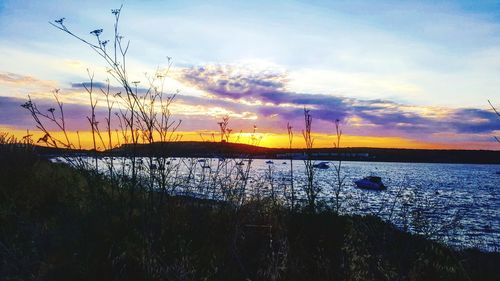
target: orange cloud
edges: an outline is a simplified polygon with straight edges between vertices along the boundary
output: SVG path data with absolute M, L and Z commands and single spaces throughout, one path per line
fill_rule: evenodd
M 53 81 L 45 80 L 41 80 L 31 76 L 7 72 L 2 72 L 4 73 L 0 73 L 0 84 L 9 86 L 22 87 L 35 87 L 48 88 L 52 89 L 57 87 L 57 82 Z

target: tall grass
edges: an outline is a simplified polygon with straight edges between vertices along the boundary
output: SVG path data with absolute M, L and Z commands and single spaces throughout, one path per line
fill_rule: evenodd
M 491 101 L 488 100 L 488 102 L 493 111 L 494 111 L 499 118 L 500 118 L 500 112 L 498 112 L 496 108 L 491 102 Z M 500 142 L 500 138 L 496 136 L 494 136 L 494 138 L 499 144 Z
M 165 203 L 155 210 L 155 216 L 145 216 L 144 205 L 148 205 L 147 190 L 139 190 L 133 211 L 129 217 L 129 193 L 113 193 L 115 182 L 99 174 L 45 161 L 21 147 L 2 150 L 7 147 L 0 143 L 0 269 L 2 280 L 416 280 L 497 280 L 499 254 L 468 251 L 457 252 L 436 243 L 400 231 L 375 217 L 341 216 L 320 210 L 313 214 L 307 211 L 292 212 L 267 200 L 251 200 L 240 206 L 224 201 L 199 200 L 191 197 L 166 197 Z
M 240 159 L 225 158 L 223 145 L 230 145 L 232 133 L 229 116 L 224 116 L 219 122 L 221 150 L 218 158 L 197 159 L 189 158 L 177 161 L 165 156 L 171 142 L 181 140 L 182 136 L 176 133 L 183 122 L 174 118 L 170 110 L 175 102 L 177 91 L 169 93 L 163 85 L 173 63 L 169 57 L 166 68 L 156 69 L 152 75 L 145 75 L 145 83 L 132 79 L 127 68 L 127 54 L 130 42 L 124 42 L 119 27 L 121 8 L 111 11 L 114 18 L 112 39 L 104 40 L 102 28 L 91 31 L 92 41 L 76 34 L 65 25 L 64 19 L 56 20 L 52 25 L 90 48 L 107 64 L 109 79 L 104 88 L 96 87 L 93 73 L 88 71 L 89 83 L 83 83 L 89 99 L 89 114 L 87 118 L 92 136 L 93 153 L 91 166 L 83 157 L 77 161 L 88 182 L 86 198 L 96 204 L 94 211 L 106 213 L 106 222 L 118 228 L 111 234 L 118 235 L 120 229 L 132 236 L 134 247 L 128 248 L 126 238 L 117 246 L 106 244 L 112 266 L 119 271 L 129 272 L 127 266 L 140 264 L 141 279 L 157 280 L 161 276 L 176 276 L 181 280 L 197 277 L 221 277 L 219 271 L 233 273 L 231 269 L 219 269 L 225 262 L 231 264 L 241 279 L 280 280 L 292 280 L 304 277 L 300 269 L 322 272 L 323 277 L 347 277 L 356 279 L 358 266 L 365 266 L 355 258 L 367 258 L 361 246 L 351 243 L 329 245 L 329 234 L 341 240 L 343 235 L 360 240 L 364 246 L 370 243 L 361 236 L 367 226 L 356 219 L 344 218 L 332 223 L 328 214 L 338 215 L 347 202 L 343 202 L 342 192 L 346 189 L 341 157 L 335 165 L 334 174 L 336 180 L 330 193 L 332 205 L 325 210 L 319 208 L 322 204 L 320 194 L 323 190 L 317 182 L 312 152 L 314 141 L 312 128 L 313 118 L 310 110 L 304 108 L 304 128 L 301 132 L 306 145 L 305 172 L 303 183 L 295 184 L 292 152 L 294 135 L 291 124 L 287 124 L 290 158 L 290 195 L 285 184 L 282 195 L 285 201 L 290 197 L 290 204 L 280 201 L 273 167 L 269 165 L 264 179 L 252 179 L 252 155 L 241 155 Z M 69 138 L 59 91 L 54 91 L 56 107 L 41 111 L 30 97 L 23 106 L 31 115 L 36 126 L 45 135 L 37 141 L 51 147 L 73 149 L 82 146 L 73 144 Z M 196 246 L 206 247 L 197 235 L 190 232 L 197 230 L 206 231 L 212 227 L 222 227 L 209 235 L 221 249 L 203 252 L 207 257 L 196 254 Z M 126 157 L 115 158 L 113 154 L 103 157 L 97 152 L 105 150 L 111 151 L 119 146 L 126 147 Z M 335 124 L 335 147 L 340 149 L 342 133 L 339 119 Z M 370 266 L 382 266 L 384 270 L 370 268 L 368 272 L 391 273 L 391 269 L 368 259 Z M 301 228 L 309 226 L 317 231 L 324 222 L 329 228 L 317 235 Z M 95 112 L 103 99 L 105 109 L 104 121 L 100 120 Z M 193 230 L 188 224 L 200 223 L 196 216 L 207 220 L 202 228 Z M 149 150 L 145 157 L 139 157 L 138 146 L 146 144 Z M 250 144 L 258 145 L 260 141 L 254 125 Z M 60 140 L 48 128 L 54 125 L 64 133 Z M 253 185 L 262 187 L 251 194 L 248 190 L 251 180 Z M 302 204 L 298 190 L 301 186 L 307 202 Z M 16 142 L 5 135 L 0 135 L 0 142 Z M 343 269 L 342 274 L 330 273 L 329 268 Z M 186 237 L 175 237 L 178 226 Z M 342 262 L 356 265 L 346 271 Z M 301 255 L 305 255 L 307 265 L 301 265 Z M 264 241 L 266 246 L 251 245 Z M 338 233 L 329 231 L 336 228 L 343 230 Z M 116 91 L 111 81 L 120 85 Z M 243 257 L 259 258 L 257 262 Z M 196 199 L 202 195 L 206 203 Z M 173 249 L 177 252 L 173 256 L 168 253 Z M 74 157 L 67 157 L 68 161 L 75 162 Z M 343 255 L 353 260 L 345 262 Z M 395 231 L 384 229 L 384 234 Z M 186 196 L 190 199 L 176 201 Z M 34 143 L 27 137 L 26 143 Z M 310 250 L 315 254 L 303 254 Z M 381 251 L 380 255 L 385 256 L 387 252 Z M 102 169 L 100 163 L 104 163 L 106 168 Z M 75 204 L 84 204 L 76 199 Z M 191 209 L 190 204 L 199 205 Z M 136 263 L 128 259 L 139 259 Z

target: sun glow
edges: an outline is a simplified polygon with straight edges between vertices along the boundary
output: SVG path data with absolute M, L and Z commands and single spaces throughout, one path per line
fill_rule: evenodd
M 404 148 L 427 149 L 458 149 L 466 147 L 475 147 L 479 146 L 485 149 L 495 149 L 494 143 L 490 146 L 480 146 L 480 143 L 468 142 L 464 140 L 453 144 L 447 143 L 439 143 L 421 142 L 410 139 L 397 137 L 343 135 L 341 139 L 341 147 L 361 147 L 384 148 Z M 231 142 L 273 148 L 289 148 L 289 139 L 287 134 L 283 133 L 261 132 L 249 133 L 241 132 L 231 134 L 229 140 Z M 220 132 L 216 131 L 208 131 L 179 131 L 172 134 L 170 140 L 175 141 L 213 141 L 217 142 L 221 140 Z M 68 131 L 67 135 L 71 143 L 74 148 L 93 149 L 93 137 L 91 131 Z M 14 136 L 20 141 L 24 140 L 25 136 L 29 135 L 34 144 L 46 146 L 44 142 L 40 140 L 44 134 L 39 131 L 33 131 L 19 130 L 5 127 L 0 129 L 0 132 L 6 132 Z M 334 144 L 335 136 L 331 134 L 313 134 L 315 148 L 333 148 Z M 116 130 L 111 133 L 111 143 L 112 147 L 117 147 L 125 143 L 123 135 L 121 131 Z M 109 139 L 107 133 L 102 133 L 102 139 L 96 135 L 96 146 L 98 150 L 108 149 Z M 292 144 L 292 148 L 305 148 L 305 143 L 300 132 L 295 132 Z M 65 134 L 60 131 L 55 131 L 50 134 L 58 140 L 65 140 Z M 159 135 L 155 134 L 155 141 L 160 141 Z M 140 143 L 147 143 L 141 139 Z

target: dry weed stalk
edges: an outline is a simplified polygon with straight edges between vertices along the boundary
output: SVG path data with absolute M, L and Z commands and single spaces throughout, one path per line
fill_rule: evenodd
M 312 159 L 312 151 L 314 140 L 311 133 L 312 127 L 312 117 L 309 110 L 304 107 L 304 114 L 305 128 L 302 132 L 305 141 L 307 154 L 306 158 L 304 161 L 306 180 L 306 182 L 303 188 L 307 198 L 307 207 L 310 212 L 316 212 L 318 196 L 321 190 L 320 186 L 315 183 L 314 180 L 315 173 L 314 162 Z

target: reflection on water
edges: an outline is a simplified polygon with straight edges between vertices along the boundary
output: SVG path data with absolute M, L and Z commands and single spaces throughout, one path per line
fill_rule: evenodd
M 367 162 L 348 162 L 342 162 L 342 173 L 345 177 L 345 186 L 341 194 L 342 212 L 347 213 L 377 215 L 392 222 L 400 228 L 438 238 L 453 246 L 473 246 L 492 251 L 500 251 L 500 175 L 495 173 L 500 170 L 500 165 L 455 164 L 399 163 Z M 140 175 L 146 178 L 151 175 L 164 174 L 163 185 L 168 192 L 221 200 L 228 198 L 228 194 L 243 194 L 246 199 L 257 196 L 273 196 L 286 203 L 290 196 L 290 162 L 286 160 L 272 160 L 258 159 L 251 161 L 236 159 L 216 159 L 171 158 L 161 162 L 154 161 L 150 163 L 148 158 L 137 158 L 135 165 Z M 334 166 L 335 162 L 329 162 L 330 169 L 315 169 L 315 183 L 321 187 L 320 200 L 326 204 L 331 204 L 336 180 Z M 355 187 L 354 181 L 368 175 L 379 175 L 387 187 L 385 192 L 362 190 Z M 296 159 L 293 163 L 295 189 L 299 198 L 306 198 L 301 188 L 305 183 L 304 162 Z M 113 172 L 119 174 L 129 174 L 133 165 L 130 160 L 122 158 L 113 158 Z M 109 165 L 112 159 L 105 157 L 98 160 L 99 171 L 109 174 Z M 94 166 L 93 159 L 85 158 L 84 162 Z M 69 161 L 60 158 L 53 161 Z

